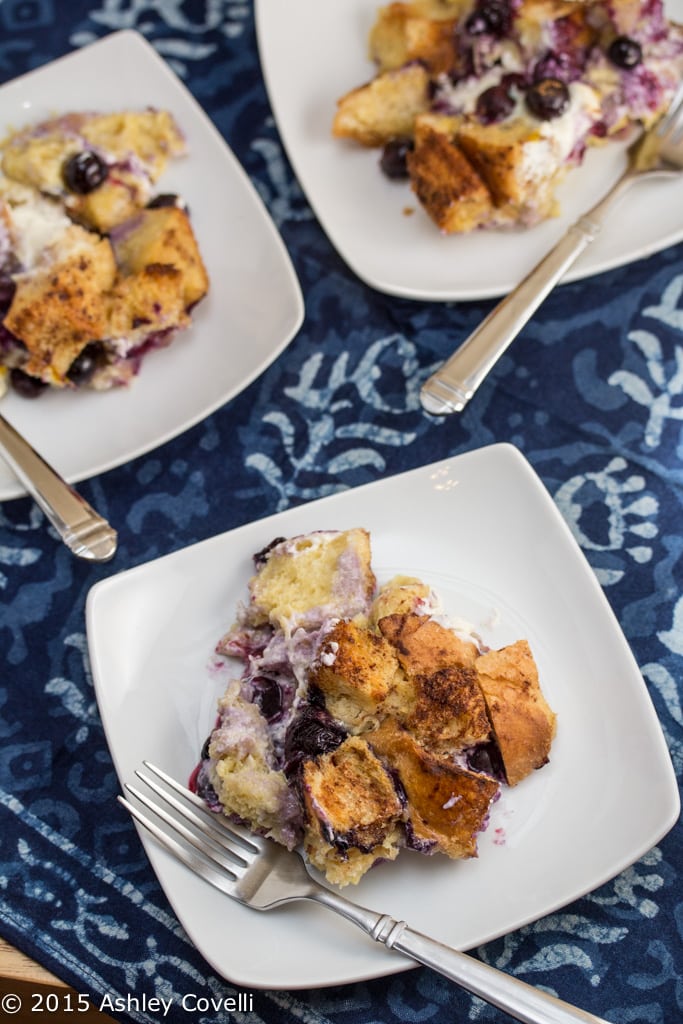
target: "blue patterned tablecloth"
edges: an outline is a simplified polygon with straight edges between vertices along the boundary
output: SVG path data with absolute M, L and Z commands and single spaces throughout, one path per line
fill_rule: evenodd
M 0 505 L 0 933 L 122 1021 L 158 1021 L 152 997 L 172 1003 L 165 1020 L 285 1022 L 498 1021 L 502 1015 L 425 968 L 349 987 L 300 992 L 256 992 L 247 1013 L 183 1006 L 184 993 L 221 1002 L 237 994 L 233 986 L 213 974 L 180 928 L 147 862 L 133 826 L 116 801 L 118 787 L 93 694 L 85 637 L 84 604 L 90 586 L 108 575 L 286 507 L 502 440 L 518 445 L 542 479 L 585 553 L 622 625 L 651 694 L 680 780 L 683 756 L 683 245 L 590 280 L 558 288 L 461 416 L 440 420 L 424 415 L 418 401 L 419 385 L 490 308 L 490 303 L 429 304 L 386 297 L 364 286 L 337 256 L 316 221 L 289 168 L 267 100 L 257 56 L 252 5 L 246 0 L 195 2 L 4 0 L 0 5 L 0 77 L 4 81 L 120 28 L 136 28 L 153 43 L 201 103 L 256 184 L 291 254 L 306 300 L 306 322 L 285 353 L 242 394 L 174 441 L 78 487 L 121 531 L 116 562 L 96 568 L 74 560 L 27 497 Z M 573 905 L 475 952 L 478 956 L 616 1023 L 672 1024 L 683 1017 L 683 829 L 678 824 L 658 846 L 617 878 Z

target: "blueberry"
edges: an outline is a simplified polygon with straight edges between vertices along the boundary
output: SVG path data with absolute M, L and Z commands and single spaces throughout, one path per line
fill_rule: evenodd
M 474 748 L 470 751 L 467 758 L 468 766 L 473 771 L 485 774 L 498 779 L 505 779 L 505 774 L 504 767 L 499 748 L 494 742 L 485 744 L 481 744 Z
M 507 88 L 502 83 L 487 89 L 478 96 L 475 108 L 476 115 L 482 124 L 492 124 L 503 120 L 514 110 L 515 102 Z
M 559 117 L 568 109 L 570 102 L 570 94 L 567 85 L 563 82 L 556 78 L 545 78 L 533 84 L 526 93 L 526 102 L 531 113 L 541 120 L 549 120 Z
M 511 15 L 509 3 L 505 0 L 482 0 L 468 17 L 465 22 L 465 29 L 471 35 L 478 35 L 489 34 L 497 37 L 501 37 L 508 33 L 511 25 Z
M 11 305 L 16 288 L 15 283 L 11 277 L 3 273 L 0 276 L 0 309 L 3 313 L 7 311 Z
M 380 167 L 385 176 L 392 180 L 404 180 L 408 178 L 407 155 L 413 150 L 413 144 L 411 140 L 401 139 L 395 139 L 387 143 L 384 148 L 380 160 Z
M 626 70 L 630 70 L 642 62 L 642 49 L 639 43 L 632 38 L 625 35 L 622 35 L 615 38 L 608 48 L 608 57 L 616 66 Z
M 281 715 L 283 708 L 282 691 L 276 680 L 265 676 L 258 676 L 252 680 L 253 690 L 253 701 L 259 708 L 264 718 L 270 722 L 274 721 Z
M 481 35 L 485 34 L 489 31 L 487 21 L 481 11 L 475 10 L 467 18 L 465 22 L 465 30 L 471 35 Z
M 93 377 L 94 373 L 106 363 L 106 352 L 102 341 L 95 341 L 86 345 L 73 362 L 67 372 L 67 378 L 75 385 L 84 385 Z
M 63 179 L 66 186 L 72 192 L 83 195 L 90 193 L 100 186 L 106 178 L 108 172 L 107 165 L 99 155 L 91 150 L 85 150 L 73 155 L 65 162 L 63 170 Z
M 10 372 L 10 384 L 14 391 L 25 398 L 35 399 L 41 395 L 48 386 L 46 383 L 37 378 L 32 376 L 17 368 L 13 368 Z
M 291 723 L 286 733 L 284 749 L 285 757 L 285 771 L 290 772 L 298 767 L 302 761 L 314 758 L 334 750 L 343 742 L 347 734 L 343 726 L 332 718 L 327 711 L 306 702 L 300 707 L 298 715 Z

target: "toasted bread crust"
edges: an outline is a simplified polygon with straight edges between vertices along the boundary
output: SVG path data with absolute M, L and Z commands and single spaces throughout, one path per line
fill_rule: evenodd
M 29 351 L 22 370 L 56 387 L 68 386 L 67 372 L 84 348 L 92 342 L 125 339 L 128 346 L 153 332 L 166 332 L 190 325 L 188 310 L 205 295 L 210 283 L 188 218 L 178 207 L 138 212 L 131 223 L 119 227 L 119 242 L 103 237 L 74 224 L 65 230 L 61 246 L 34 271 L 16 276 L 16 290 L 3 324 Z
M 370 728 L 397 687 L 398 664 L 392 647 L 383 638 L 353 622 L 341 621 L 327 634 L 318 658 L 309 675 L 309 684 L 320 690 L 331 714 L 354 732 Z
M 349 138 L 365 146 L 374 147 L 383 145 L 395 138 L 408 138 L 412 136 L 415 119 L 419 113 L 427 110 L 429 77 L 427 70 L 420 64 L 410 64 L 402 68 L 382 73 L 370 82 L 349 92 L 339 100 L 333 123 L 333 135 L 339 138 Z
M 379 631 L 395 648 L 399 661 L 406 672 L 411 675 L 429 675 L 441 669 L 455 667 L 470 668 L 474 665 L 479 652 L 474 641 L 464 640 L 429 617 L 411 613 L 390 615 L 382 618 L 378 624 Z
M 508 785 L 514 786 L 532 772 L 547 763 L 556 728 L 556 717 L 541 691 L 536 664 L 527 640 L 520 640 L 499 651 L 491 651 L 479 657 L 476 662 L 476 672 L 485 700 L 498 747 L 502 756 Z
M 413 61 L 420 61 L 434 74 L 453 66 L 456 56 L 454 28 L 455 18 L 451 11 L 445 19 L 432 18 L 429 11 L 421 11 L 417 5 L 397 2 L 380 9 L 369 39 L 369 54 L 381 71 L 397 69 Z
M 407 798 L 406 817 L 415 845 L 431 845 L 451 858 L 469 858 L 477 855 L 477 835 L 485 828 L 491 802 L 499 790 L 497 783 L 486 776 L 459 768 L 451 759 L 436 756 L 421 746 L 409 732 L 394 721 L 387 719 L 380 728 L 369 735 L 368 742 L 379 756 L 383 757 L 396 773 Z
M 187 212 L 178 207 L 162 207 L 147 209 L 137 212 L 133 218 L 116 229 L 112 239 L 117 262 L 123 275 L 136 274 L 151 266 L 168 266 L 178 271 L 179 296 L 185 308 L 190 309 L 200 301 L 208 291 L 209 279 Z
M 5 327 L 25 344 L 29 354 L 25 372 L 55 384 L 63 384 L 68 370 L 74 360 L 90 341 L 106 337 L 108 329 L 107 294 L 113 286 L 116 275 L 116 266 L 110 244 L 106 239 L 100 239 L 75 226 L 70 232 L 74 245 L 69 254 L 33 274 L 18 277 L 12 302 L 4 321 Z
M 403 809 L 392 778 L 383 763 L 363 739 L 351 736 L 336 750 L 316 760 L 307 761 L 304 766 L 301 784 L 305 811 L 304 847 L 311 863 L 326 873 L 330 880 L 342 884 L 357 881 L 377 859 L 392 859 L 397 856 L 400 848 L 398 825 Z
M 438 228 L 445 233 L 468 232 L 488 223 L 492 219 L 494 202 L 491 193 L 484 180 L 454 140 L 430 123 L 421 122 L 419 117 L 416 122 L 415 148 L 406 158 L 413 191 Z

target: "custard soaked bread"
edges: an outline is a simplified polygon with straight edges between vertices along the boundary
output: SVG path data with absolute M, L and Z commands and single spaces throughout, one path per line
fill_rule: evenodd
M 186 154 L 186 143 L 170 112 L 153 110 L 100 113 L 69 113 L 11 134 L 0 147 L 0 369 L 18 392 L 32 398 L 49 386 L 64 389 L 86 387 L 102 390 L 127 383 L 136 375 L 147 352 L 168 345 L 177 331 L 190 326 L 193 310 L 208 292 L 209 280 L 188 213 L 174 196 L 155 195 L 156 185 L 170 161 Z
M 558 213 L 556 190 L 568 170 L 580 164 L 587 148 L 621 136 L 632 125 L 650 126 L 666 109 L 683 75 L 683 29 L 667 21 L 661 0 L 434 0 L 391 3 L 380 9 L 369 36 L 369 54 L 376 67 L 375 77 L 340 97 L 333 121 L 333 135 L 384 150 L 381 166 L 390 178 L 408 178 L 421 204 L 442 232 L 451 233 L 516 225 L 528 226 Z
M 74 112 L 22 129 L 8 138 L 2 146 L 1 167 L 6 177 L 61 201 L 73 219 L 105 234 L 145 206 L 153 196 L 155 186 L 171 160 L 186 154 L 186 142 L 170 112 L 148 109 L 107 113 Z
M 476 857 L 478 836 L 487 826 L 491 804 L 503 786 L 514 786 L 548 761 L 556 720 L 542 693 L 533 656 L 525 639 L 497 651 L 486 649 L 478 637 L 443 623 L 433 591 L 421 580 L 399 576 L 378 589 L 371 565 L 370 538 L 364 529 L 342 531 L 322 531 L 275 542 L 255 557 L 256 571 L 249 584 L 249 600 L 218 647 L 219 654 L 240 659 L 241 676 L 231 679 L 219 706 L 219 716 L 194 777 L 195 788 L 212 807 L 291 847 L 302 844 L 309 861 L 337 885 L 355 883 L 378 861 L 394 860 L 403 848 L 457 858 Z

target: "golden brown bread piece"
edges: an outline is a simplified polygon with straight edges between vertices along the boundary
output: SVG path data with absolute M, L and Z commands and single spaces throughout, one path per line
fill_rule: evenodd
M 370 82 L 348 93 L 339 100 L 333 123 L 333 135 L 340 138 L 348 138 L 368 147 L 380 146 L 396 138 L 408 138 L 412 136 L 415 118 L 420 113 L 427 110 L 429 103 L 428 91 L 429 75 L 424 65 L 416 63 L 380 74 Z
M 488 741 L 491 729 L 484 701 L 473 667 L 479 652 L 475 644 L 461 639 L 451 631 L 430 618 L 411 613 L 386 617 L 379 621 L 380 632 L 394 648 L 406 679 L 397 689 L 400 699 L 392 709 L 398 720 L 409 730 L 419 743 L 436 752 L 453 753 Z
M 190 322 L 184 298 L 183 275 L 178 268 L 169 264 L 149 263 L 137 272 L 118 278 L 107 298 L 108 308 L 108 322 L 107 337 L 125 337 L 133 342 L 137 339 L 141 340 L 151 332 L 156 333 L 188 326 Z
M 556 716 L 549 706 L 540 688 L 537 667 L 527 640 L 520 640 L 502 649 L 481 655 L 476 662 L 477 677 L 485 698 L 496 741 L 502 757 L 508 784 L 514 786 L 531 772 L 547 763 L 550 749 L 556 730 Z
M 406 821 L 416 845 L 427 844 L 453 858 L 467 858 L 477 856 L 477 835 L 485 828 L 491 802 L 498 791 L 498 784 L 487 776 L 461 769 L 450 759 L 439 757 L 425 750 L 407 731 L 394 721 L 387 719 L 377 731 L 368 734 L 368 741 L 376 753 L 385 759 L 396 773 L 407 798 Z
M 555 188 L 568 167 L 564 161 L 555 159 L 549 147 L 539 137 L 538 127 L 527 118 L 521 117 L 496 124 L 484 125 L 471 121 L 461 124 L 457 134 L 457 145 L 486 184 L 496 207 L 512 209 L 518 218 L 527 212 L 535 218 L 552 216 L 556 211 Z M 540 149 L 541 158 L 548 170 L 552 169 L 553 173 L 540 176 L 534 171 L 534 160 L 529 155 L 536 148 Z
M 484 180 L 456 143 L 454 129 L 459 120 L 426 114 L 417 117 L 415 123 L 414 150 L 407 155 L 407 164 L 412 188 L 420 202 L 440 230 L 445 233 L 468 232 L 491 221 L 494 214 L 494 205 L 491 193 Z
M 16 288 L 11 305 L 3 321 L 6 328 L 23 342 L 29 353 L 25 372 L 61 386 L 73 361 L 89 341 L 106 337 L 108 328 L 107 294 L 112 287 L 116 276 L 116 266 L 110 243 L 74 225 L 68 229 L 69 246 L 65 247 L 66 255 L 28 275 L 19 275 L 16 279 Z
M 452 754 L 488 741 L 491 729 L 483 697 L 473 670 L 457 666 L 448 666 L 427 674 L 409 676 L 412 687 L 411 697 L 405 700 L 402 707 L 395 712 L 396 716 L 421 744 L 430 749 L 443 754 Z
M 447 9 L 446 18 L 434 18 L 430 10 L 422 10 L 418 4 L 395 2 L 379 10 L 377 19 L 370 32 L 369 45 L 369 55 L 376 63 L 380 72 L 399 68 L 413 61 L 421 61 L 434 74 L 454 66 L 456 58 L 454 27 L 455 19 L 453 12 Z
M 361 737 L 350 737 L 330 753 L 304 763 L 301 782 L 306 820 L 304 846 L 311 863 L 326 873 L 328 879 L 339 884 L 356 882 L 377 859 L 394 859 L 399 851 L 400 832 L 398 826 L 403 809 L 392 778 L 382 762 Z
M 399 667 L 393 648 L 382 637 L 350 621 L 341 620 L 326 636 L 317 660 L 309 675 L 309 684 L 319 689 L 324 696 L 326 705 L 332 715 L 354 733 L 361 732 L 375 724 L 377 717 L 382 714 L 387 701 L 396 689 Z
M 186 309 L 191 309 L 208 292 L 209 280 L 189 218 L 185 211 L 177 207 L 162 207 L 139 211 L 133 218 L 116 228 L 111 237 L 117 262 L 123 275 L 136 274 L 150 266 L 171 266 L 182 273 L 177 282 L 180 286 L 180 295 Z
M 143 211 L 118 229 L 115 243 L 73 223 L 66 228 L 59 240 L 30 273 L 17 275 L 13 300 L 3 322 L 6 328 L 24 343 L 29 357 L 21 367 L 23 371 L 59 388 L 68 384 L 67 374 L 74 361 L 88 344 L 123 339 L 128 349 L 150 334 L 186 327 L 191 322 L 187 311 L 203 297 L 208 287 L 208 278 L 186 213 L 176 207 Z
M 316 531 L 272 544 L 249 582 L 250 599 L 246 617 L 248 625 L 270 624 L 282 628 L 287 634 L 296 628 L 319 628 L 327 619 L 338 617 L 340 602 L 351 617 L 366 615 L 377 583 L 371 567 L 370 537 L 368 532 L 360 527 L 342 531 Z M 350 584 L 354 579 L 357 583 L 351 591 Z
M 396 650 L 399 661 L 406 672 L 411 675 L 429 675 L 441 669 L 455 666 L 469 668 L 473 667 L 479 654 L 479 650 L 473 641 L 463 640 L 452 631 L 444 627 L 433 619 L 425 616 L 410 614 L 392 614 L 381 619 L 378 625 L 381 633 Z
M 390 614 L 414 612 L 421 614 L 427 614 L 431 611 L 435 597 L 430 587 L 414 577 L 403 576 L 399 575 L 393 578 L 381 587 L 372 603 L 367 623 L 373 628 L 377 628 L 378 621 Z

